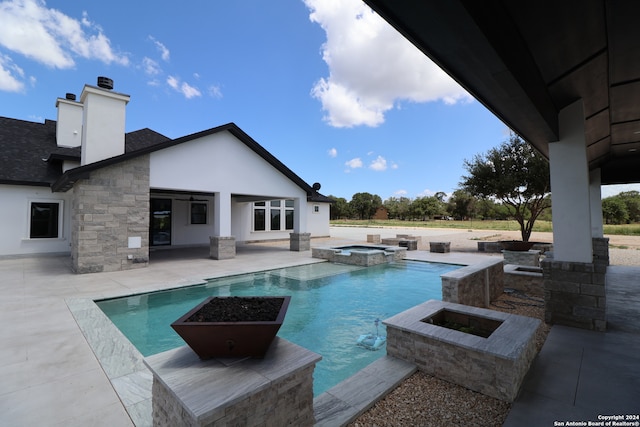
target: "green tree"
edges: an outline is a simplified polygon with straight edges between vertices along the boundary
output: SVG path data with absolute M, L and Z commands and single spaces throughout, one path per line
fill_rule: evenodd
M 351 214 L 348 202 L 345 198 L 337 197 L 329 195 L 328 197 L 335 201 L 330 206 L 330 220 L 345 219 L 350 218 Z
M 397 219 L 404 220 L 408 217 L 409 209 L 411 204 L 411 200 L 406 197 L 394 198 L 396 197 L 390 197 L 382 204 L 387 210 L 389 214 L 389 219 Z
M 448 195 L 444 192 L 443 192 L 439 191 L 441 192 L 436 192 L 434 196 L 432 197 L 434 197 L 441 202 L 444 202 L 444 200 L 447 196 Z
M 434 196 L 428 197 L 420 197 L 415 199 L 411 204 L 410 211 L 410 215 L 412 219 L 424 221 L 436 215 L 440 215 L 446 212 L 444 203 Z
M 464 160 L 464 166 L 469 174 L 462 177 L 461 185 L 464 190 L 479 198 L 494 198 L 509 207 L 511 214 L 520 225 L 521 237 L 524 242 L 529 240 L 535 221 L 544 210 L 550 207 L 549 199 L 546 197 L 550 191 L 549 166 L 547 160 L 530 145 L 525 142 L 515 134 L 511 134 L 509 140 L 481 155 L 477 155 L 471 160 Z
M 629 219 L 629 214 L 627 210 L 627 207 L 623 199 L 617 196 L 606 198 L 602 201 L 602 208 L 603 218 L 606 224 L 620 224 L 627 223 Z
M 640 193 L 637 191 L 628 191 L 619 193 L 616 197 L 620 199 L 625 205 L 628 213 L 628 222 L 634 223 L 636 222 L 640 222 Z
M 358 216 L 358 218 L 362 220 L 367 219 L 371 219 L 379 207 L 382 206 L 382 199 L 377 195 L 373 195 L 367 192 L 361 192 L 353 195 L 349 205 L 353 213 Z
M 464 220 L 472 217 L 475 210 L 477 199 L 467 191 L 460 189 L 456 189 L 449 199 L 447 207 L 449 214 L 456 219 Z

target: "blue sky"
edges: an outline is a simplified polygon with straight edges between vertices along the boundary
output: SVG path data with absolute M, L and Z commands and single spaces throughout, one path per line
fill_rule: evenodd
M 0 0 L 0 116 L 40 122 L 56 118 L 55 100 L 69 92 L 79 94 L 85 84 L 95 85 L 98 75 L 114 79 L 114 90 L 132 96 L 127 108 L 126 129 L 131 131 L 147 127 L 173 138 L 234 122 L 310 184 L 320 181 L 322 193 L 350 199 L 354 193 L 367 191 L 383 198 L 404 196 L 412 198 L 455 190 L 464 172 L 463 161 L 490 149 L 508 138 L 508 128 L 483 107 L 359 0 L 294 0 L 269 2 L 257 0 L 171 2 L 162 0 L 151 2 L 113 0 L 106 2 Z M 623 188 L 603 190 L 603 196 L 615 194 Z

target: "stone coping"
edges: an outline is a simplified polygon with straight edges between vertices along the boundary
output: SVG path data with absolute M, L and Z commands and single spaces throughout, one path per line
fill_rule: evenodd
M 540 320 L 518 315 L 500 312 L 492 310 L 435 300 L 430 300 L 383 321 L 388 327 L 394 327 L 400 330 L 416 333 L 430 337 L 436 340 L 466 348 L 481 351 L 505 359 L 517 359 L 521 351 L 525 347 L 540 323 Z M 458 313 L 471 315 L 503 322 L 488 338 L 485 338 L 423 322 L 421 321 L 436 314 L 444 309 Z
M 489 257 L 491 258 L 484 259 L 478 262 L 468 265 L 462 267 L 443 274 L 441 277 L 452 278 L 463 278 L 477 272 L 481 271 L 498 264 L 504 264 L 504 260 L 500 258 L 494 257 Z

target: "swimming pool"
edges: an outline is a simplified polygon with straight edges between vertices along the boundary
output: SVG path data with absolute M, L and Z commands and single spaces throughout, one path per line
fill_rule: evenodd
M 430 299 L 441 299 L 441 282 L 440 275 L 460 267 L 454 265 L 407 261 L 364 268 L 351 265 L 320 263 L 210 280 L 207 284 L 95 302 L 101 309 L 145 357 L 183 345 L 183 341 L 169 325 L 208 296 L 291 295 L 291 302 L 283 325 L 277 335 L 322 355 L 323 359 L 317 364 L 314 376 L 314 395 L 320 394 L 385 354 L 385 350 L 371 351 L 356 345 L 357 338 L 363 334 L 376 332 L 375 319 L 384 319 Z M 387 335 L 384 326 L 379 324 L 379 335 Z

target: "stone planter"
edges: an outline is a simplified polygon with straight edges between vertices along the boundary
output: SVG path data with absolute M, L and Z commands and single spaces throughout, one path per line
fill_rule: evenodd
M 216 357 L 246 357 L 263 358 L 270 346 L 282 324 L 290 301 L 291 296 L 272 296 L 268 297 L 209 297 L 170 325 L 202 360 Z M 232 310 L 235 316 L 233 320 L 224 316 L 217 319 L 211 319 L 204 315 L 207 309 L 220 309 L 226 305 L 239 301 L 243 303 Z M 258 320 L 247 320 L 255 317 L 256 312 L 263 309 L 265 305 L 276 306 L 276 311 L 265 318 Z
M 484 317 L 476 316 L 467 313 L 463 313 L 446 309 L 444 309 L 431 316 L 420 321 L 454 330 L 482 337 L 487 338 L 502 324 L 502 320 L 496 320 Z
M 441 301 L 430 300 L 383 321 L 387 328 L 387 354 L 414 364 L 425 373 L 495 398 L 510 402 L 514 400 L 536 353 L 535 342 L 535 333 L 541 322 L 537 319 Z M 470 333 L 473 329 L 483 331 L 486 337 Z M 451 323 L 459 324 L 455 328 L 443 325 Z

